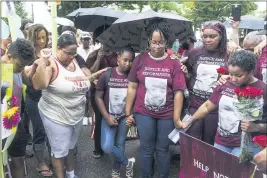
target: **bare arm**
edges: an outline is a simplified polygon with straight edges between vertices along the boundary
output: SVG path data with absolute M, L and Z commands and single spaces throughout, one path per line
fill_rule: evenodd
M 206 117 L 209 113 L 217 108 L 218 107 L 209 100 L 206 101 L 206 102 L 202 104 L 199 108 L 194 114 L 191 118 L 187 123 L 183 123 L 183 128 L 186 128 L 194 122 L 199 119 L 202 119 Z
M 182 126 L 181 121 L 181 114 L 183 106 L 183 102 L 184 96 L 183 91 L 180 91 L 180 90 L 176 92 L 174 98 L 174 114 L 173 119 L 176 126 L 176 127 L 180 128 Z
M 254 156 L 254 160 L 257 166 L 260 171 L 267 171 L 267 148 L 266 148 Z
M 233 32 L 231 36 L 232 41 L 231 39 L 231 41 L 235 42 L 239 47 L 239 27 L 238 29 L 240 22 L 241 21 L 232 21 L 231 23 L 233 31 Z
M 81 68 L 81 69 L 85 75 L 85 76 L 90 77 L 92 74 L 90 70 L 86 67 L 85 67 Z
M 93 73 L 99 70 L 100 64 L 101 59 L 102 57 L 98 55 L 96 60 L 93 65 L 90 69 L 90 71 L 94 72 Z
M 95 98 L 96 103 L 103 117 L 107 120 L 109 119 L 109 113 L 108 113 L 103 100 L 104 92 L 105 91 L 96 91 Z
M 37 66 L 38 65 L 34 64 L 31 66 L 25 66 L 24 71 L 22 73 L 22 80 L 23 84 L 28 85 L 26 86 L 31 86 L 32 84 L 32 78 L 35 72 L 36 72 Z
M 53 74 L 53 70 L 51 64 L 51 62 L 49 66 L 47 66 L 44 60 L 39 60 L 39 59 L 34 62 L 38 65 L 35 73 L 32 78 L 33 87 L 37 90 L 41 90 L 47 88 L 50 83 Z
M 136 96 L 136 92 L 138 84 L 139 83 L 129 82 L 128 87 L 126 101 L 125 113 L 127 117 L 128 116 L 132 114 L 131 113 L 135 99 Z

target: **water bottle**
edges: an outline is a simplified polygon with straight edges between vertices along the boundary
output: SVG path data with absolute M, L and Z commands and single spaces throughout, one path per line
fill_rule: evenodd
M 173 42 L 172 51 L 175 53 L 177 53 L 179 49 L 180 46 L 179 39 L 176 39 L 174 43 Z

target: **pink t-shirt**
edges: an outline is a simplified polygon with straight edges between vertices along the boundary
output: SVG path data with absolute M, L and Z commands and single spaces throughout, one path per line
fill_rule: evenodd
M 121 117 L 125 116 L 125 108 L 127 91 L 128 83 L 127 75 L 121 75 L 117 73 L 116 68 L 115 66 L 114 68 L 112 68 L 110 79 L 109 78 L 108 87 L 106 84 L 106 74 L 104 73 L 101 75 L 98 81 L 96 88 L 96 90 L 102 91 L 106 92 L 104 94 L 104 100 L 105 106 L 109 114 L 114 118 Z
M 211 102 L 218 106 L 218 115 L 219 119 L 217 131 L 215 138 L 215 142 L 218 144 L 229 147 L 240 147 L 241 137 L 240 120 L 242 116 L 239 113 L 235 105 L 234 104 L 235 99 L 234 98 L 235 94 L 234 91 L 237 86 L 228 81 L 225 85 L 219 86 L 215 88 L 213 93 L 209 99 Z M 263 96 L 262 98 L 264 102 L 262 118 L 262 120 L 256 122 L 262 123 L 266 123 L 267 121 L 267 94 L 266 96 L 267 89 L 266 84 L 259 80 L 254 83 L 247 86 L 249 86 L 262 89 L 263 91 Z M 255 135 L 260 135 L 260 133 L 252 133 L 252 137 L 257 136 Z
M 131 68 L 128 78 L 130 82 L 138 83 L 136 98 L 134 106 L 134 112 L 151 117 L 161 119 L 173 119 L 174 103 L 174 95 L 177 90 L 186 90 L 186 85 L 183 72 L 181 70 L 180 62 L 177 60 L 171 60 L 169 54 L 165 59 L 161 60 L 154 60 L 149 56 L 148 52 L 144 52 L 136 57 Z

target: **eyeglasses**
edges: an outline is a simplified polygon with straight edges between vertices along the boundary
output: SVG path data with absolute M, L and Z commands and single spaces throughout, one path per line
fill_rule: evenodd
M 159 45 L 157 46 L 164 47 L 166 45 L 166 41 L 161 41 L 159 42 L 151 40 L 150 43 L 150 44 L 154 46 Z
M 64 52 L 66 54 L 70 57 L 76 57 L 77 55 L 76 51 L 75 53 L 66 51 L 67 50 L 62 49 Z

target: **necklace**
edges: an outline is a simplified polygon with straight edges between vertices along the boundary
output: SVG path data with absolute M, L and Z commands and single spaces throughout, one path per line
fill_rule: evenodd
M 150 52 L 148 53 L 151 59 L 152 58 L 154 60 L 158 60 L 156 61 L 167 59 L 165 58 L 169 55 L 167 53 L 163 53 L 165 54 L 161 57 L 157 58 L 152 56 Z

